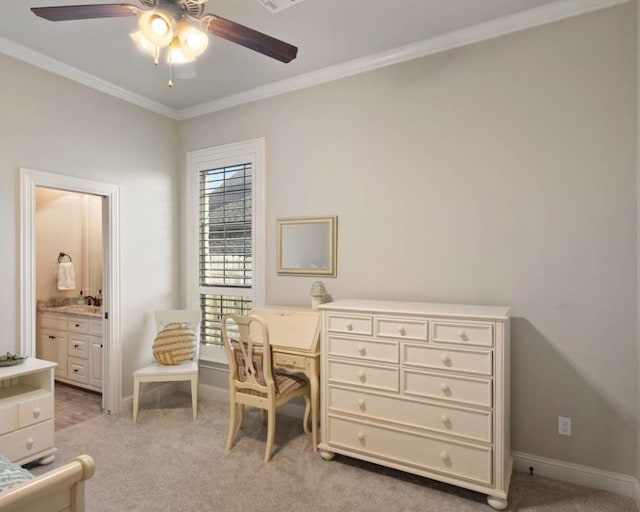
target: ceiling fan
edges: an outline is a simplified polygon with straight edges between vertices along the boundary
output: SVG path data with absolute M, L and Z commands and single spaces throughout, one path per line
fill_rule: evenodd
M 285 63 L 289 62 L 296 57 L 298 49 L 292 45 L 250 28 L 211 13 L 204 13 L 206 0 L 138 0 L 143 7 L 125 3 L 38 7 L 30 8 L 34 14 L 50 21 L 61 21 L 138 16 L 140 31 L 130 35 L 142 48 L 154 56 L 154 61 L 157 65 L 161 48 L 168 48 L 168 60 L 170 65 L 193 61 L 198 56 L 203 53 L 209 43 L 207 34 L 199 31 L 196 26 L 201 25 L 205 31 Z M 170 78 L 169 85 L 173 86 Z

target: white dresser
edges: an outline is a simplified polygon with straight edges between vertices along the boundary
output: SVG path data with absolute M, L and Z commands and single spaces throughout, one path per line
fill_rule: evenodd
M 321 374 L 321 455 L 326 461 L 338 453 L 424 476 L 487 494 L 489 504 L 498 511 L 506 508 L 512 465 L 510 446 L 510 307 L 499 307 L 363 300 L 343 300 L 319 306 L 323 311 Z
M 0 453 L 12 461 L 22 465 L 35 460 L 42 464 L 47 464 L 53 461 L 56 450 L 54 443 L 54 373 L 55 363 L 29 358 L 23 364 L 0 368 Z

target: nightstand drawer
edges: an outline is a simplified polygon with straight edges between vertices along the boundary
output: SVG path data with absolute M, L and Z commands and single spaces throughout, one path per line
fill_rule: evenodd
M 392 461 L 471 480 L 488 485 L 492 483 L 492 451 L 490 447 L 469 445 L 407 432 L 330 416 L 328 420 L 329 439 L 332 446 L 347 448 Z
M 373 366 L 330 360 L 328 364 L 328 378 L 330 382 L 353 384 L 366 387 L 390 391 L 397 392 L 399 388 L 398 380 L 399 374 L 398 368 L 390 368 Z
M 347 333 L 351 334 L 372 335 L 372 317 L 368 316 L 333 314 L 329 314 L 327 321 L 328 325 L 327 327 L 329 332 Z
M 44 450 L 49 449 L 54 446 L 54 432 L 53 419 L 43 422 L 6 434 L 2 437 L 3 453 L 8 459 L 15 462 L 36 454 Z
M 0 434 L 4 434 L 12 431 L 17 428 L 17 406 L 15 403 L 6 406 L 0 407 Z
M 348 357 L 360 360 L 364 360 L 394 363 L 398 363 L 398 342 L 359 339 L 355 338 L 345 338 L 333 336 L 328 336 L 328 353 L 333 356 Z
M 491 376 L 493 371 L 493 351 L 473 350 L 460 349 L 449 347 L 445 348 L 406 343 L 403 345 L 402 354 L 402 360 L 403 364 L 439 370 L 445 370 L 460 371 Z
M 52 393 L 45 394 L 46 395 L 23 401 L 18 404 L 18 426 L 21 428 L 44 421 L 53 417 L 54 401 Z
M 403 377 L 404 385 L 403 391 L 407 394 L 438 399 L 488 407 L 492 407 L 492 379 L 469 378 L 449 375 L 421 372 L 405 369 Z
M 493 325 L 488 323 L 457 322 L 437 321 L 432 321 L 432 339 L 434 343 L 451 343 L 473 345 L 493 346 Z
M 426 341 L 428 338 L 428 322 L 425 320 L 401 319 L 381 318 L 376 318 L 376 328 L 375 332 L 376 336 L 401 339 L 405 339 Z

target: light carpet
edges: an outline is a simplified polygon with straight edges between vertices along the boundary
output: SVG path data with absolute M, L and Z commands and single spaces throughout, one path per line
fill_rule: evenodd
M 266 431 L 257 410 L 247 410 L 244 428 L 238 434 L 234 448 L 229 452 L 224 451 L 228 422 L 228 403 L 201 400 L 197 422 L 192 422 L 189 394 L 177 393 L 159 404 L 147 405 L 140 410 L 138 424 L 134 425 L 130 414 L 103 415 L 56 432 L 56 445 L 59 451 L 53 466 L 63 465 L 82 453 L 90 454 L 96 461 L 96 475 L 87 482 L 86 493 L 89 512 L 140 511 L 220 512 L 249 510 L 255 512 L 283 509 L 288 511 L 447 512 L 491 512 L 484 495 L 375 465 L 340 456 L 327 463 L 311 450 L 310 436 L 303 434 L 301 421 L 281 415 L 277 418 L 274 454 L 270 463 L 263 463 Z M 529 512 L 637 512 L 633 500 L 624 497 L 514 471 L 511 487 L 509 511 Z M 52 466 L 30 468 L 34 474 L 42 474 Z

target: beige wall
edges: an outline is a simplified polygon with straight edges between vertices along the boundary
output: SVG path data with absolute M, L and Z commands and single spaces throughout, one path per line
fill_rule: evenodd
M 19 167 L 30 168 L 120 185 L 122 290 L 123 396 L 132 392 L 131 371 L 147 359 L 153 326 L 151 313 L 154 309 L 173 307 L 178 302 L 177 205 L 177 123 L 168 119 L 0 54 L 0 231 L 2 235 L 0 246 L 0 320 L 5 331 L 0 341 L 0 353 L 18 349 L 19 321 Z
M 513 449 L 627 474 L 636 473 L 636 173 L 636 43 L 635 4 L 627 4 L 391 67 L 181 122 L 182 152 L 263 136 L 267 143 L 266 211 L 267 215 L 267 302 L 306 306 L 311 279 L 276 275 L 276 218 L 335 214 L 339 216 L 338 278 L 323 280 L 333 298 L 360 297 L 511 305 L 513 309 Z M 573 418 L 573 437 L 558 436 L 557 416 Z M 205 372 L 202 380 L 215 383 L 214 372 Z

